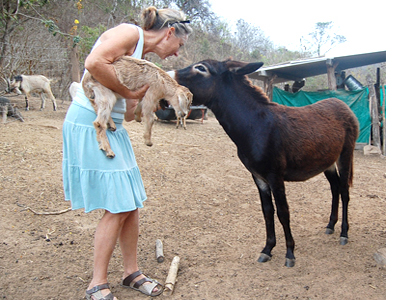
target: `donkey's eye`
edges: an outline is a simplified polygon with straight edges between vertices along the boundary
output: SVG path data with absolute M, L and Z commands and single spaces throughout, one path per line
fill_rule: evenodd
M 202 65 L 198 65 L 194 67 L 201 72 L 206 72 L 207 71 L 205 67 Z

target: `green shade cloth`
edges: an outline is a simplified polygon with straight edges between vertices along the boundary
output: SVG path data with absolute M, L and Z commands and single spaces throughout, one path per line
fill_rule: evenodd
M 300 91 L 296 93 L 290 93 L 282 90 L 274 86 L 273 93 L 273 102 L 287 106 L 298 107 L 304 106 L 315 103 L 321 100 L 329 98 L 338 98 L 347 104 L 356 115 L 360 124 L 360 133 L 356 143 L 369 143 L 370 137 L 371 122 L 369 104 L 369 93 L 368 88 L 364 87 L 363 89 L 355 91 L 348 91 L 344 90 L 330 91 L 330 90 L 314 92 L 308 92 Z

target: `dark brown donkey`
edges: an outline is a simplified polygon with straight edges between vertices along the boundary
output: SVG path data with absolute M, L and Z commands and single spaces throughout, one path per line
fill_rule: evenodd
M 253 72 L 261 67 L 262 63 L 247 63 L 230 60 L 224 61 L 205 60 L 180 70 L 169 72 L 180 84 L 187 86 L 193 94 L 193 105 L 203 104 L 212 110 L 221 125 L 237 147 L 240 160 L 251 173 L 259 191 L 267 232 L 266 245 L 259 258 L 258 262 L 265 262 L 271 259 L 271 251 L 276 244 L 274 217 L 274 207 L 272 201 L 273 194 L 278 216 L 284 230 L 287 249 L 285 265 L 291 268 L 295 263 L 294 248 L 295 244 L 290 230 L 289 210 L 285 192 L 284 181 L 304 181 L 323 172 L 330 183 L 332 194 L 332 204 L 330 220 L 326 230 L 326 234 L 332 234 L 338 218 L 339 195 L 341 195 L 343 209 L 340 242 L 343 246 L 348 240 L 348 217 L 349 187 L 352 183 L 353 171 L 353 153 L 359 130 L 358 119 L 346 104 L 338 99 L 330 98 L 308 106 L 298 108 L 288 107 L 272 103 L 260 89 L 252 85 L 245 75 Z

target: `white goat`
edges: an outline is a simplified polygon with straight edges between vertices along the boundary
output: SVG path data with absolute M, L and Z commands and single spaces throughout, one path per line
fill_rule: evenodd
M 80 85 L 80 83 L 76 82 L 72 82 L 70 85 L 69 89 L 69 93 L 71 97 L 72 101 L 75 96 Z
M 187 129 L 186 124 L 186 120 L 188 116 L 188 114 L 186 114 L 186 115 L 182 117 L 178 115 L 176 115 L 177 120 L 176 124 L 176 128 L 178 128 L 180 124 L 185 130 Z
M 9 92 L 14 92 L 20 95 L 23 94 L 25 95 L 26 106 L 26 110 L 29 110 L 29 104 L 28 99 L 33 91 L 34 92 L 40 93 L 41 99 L 42 101 L 40 110 L 43 110 L 45 106 L 45 99 L 44 94 L 52 100 L 53 104 L 54 111 L 58 110 L 57 109 L 56 100 L 51 90 L 50 84 L 50 80 L 44 76 L 40 75 L 19 75 L 14 77 L 14 78 L 9 84 Z
M 144 137 L 146 145 L 152 146 L 151 137 L 151 131 L 154 120 L 154 113 L 160 100 L 165 99 L 172 105 L 177 115 L 181 117 L 185 116 L 189 110 L 193 95 L 186 87 L 180 85 L 164 71 L 152 63 L 144 60 L 136 59 L 128 56 L 124 56 L 112 63 L 118 79 L 124 86 L 133 91 L 147 84 L 151 85 L 142 100 L 139 102 L 135 112 L 135 120 L 140 122 L 142 114 L 145 125 L 145 130 Z M 107 127 L 111 130 L 116 130 L 115 124 L 110 116 L 112 109 L 117 99 L 122 97 L 105 87 L 95 80 L 88 71 L 82 81 L 82 86 L 86 96 L 89 98 L 97 114 L 97 118 L 93 123 L 96 129 L 100 149 L 106 152 L 107 157 L 114 157 L 115 155 L 110 146 L 106 133 Z

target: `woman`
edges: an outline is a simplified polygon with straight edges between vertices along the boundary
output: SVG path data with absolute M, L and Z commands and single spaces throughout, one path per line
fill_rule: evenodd
M 138 100 L 144 96 L 148 86 L 143 87 L 136 91 L 131 91 L 119 83 L 111 63 L 124 55 L 143 58 L 145 54 L 152 52 L 164 59 L 170 56 L 178 56 L 179 50 L 186 42 L 191 30 L 182 12 L 170 9 L 158 9 L 151 6 L 142 12 L 143 28 L 129 24 L 122 24 L 106 31 L 99 38 L 85 62 L 85 68 L 102 84 L 126 98 L 118 101 L 111 114 L 118 129 L 114 132 L 107 131 L 107 134 L 116 156 L 110 160 L 99 148 L 93 123 L 96 115 L 89 101 L 85 96 L 80 86 L 66 116 L 63 128 L 63 174 L 65 198 L 70 201 L 73 209 L 84 208 L 86 213 L 96 209 L 106 210 L 96 229 L 94 244 L 94 262 L 93 277 L 86 291 L 86 299 L 116 299 L 109 289 L 107 278 L 107 270 L 112 253 L 118 239 L 121 248 L 124 271 L 122 285 L 139 291 L 150 296 L 156 296 L 162 293 L 162 285 L 141 273 L 137 263 L 137 247 L 139 232 L 139 210 L 147 198 L 129 137 L 122 125 L 123 119 L 130 121 L 134 119 L 134 112 Z

